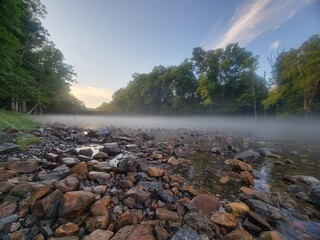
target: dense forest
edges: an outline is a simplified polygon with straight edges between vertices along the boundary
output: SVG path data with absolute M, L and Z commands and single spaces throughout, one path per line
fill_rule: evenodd
M 6 109 L 23 112 L 42 112 L 43 110 L 52 111 L 71 111 L 79 108 L 83 108 L 84 104 L 76 98 L 70 92 L 70 84 L 75 82 L 76 75 L 72 67 L 64 62 L 63 55 L 48 38 L 49 34 L 42 24 L 41 19 L 45 17 L 46 13 L 45 6 L 38 0 L 0 0 L 0 107 Z
M 256 73 L 258 66 L 258 56 L 236 44 L 229 44 L 224 49 L 206 50 L 199 47 L 193 49 L 192 58 L 184 60 L 179 66 L 157 66 L 149 73 L 142 74 L 134 73 L 131 80 L 125 88 L 121 88 L 113 94 L 113 100 L 109 103 L 103 103 L 97 110 L 110 113 L 159 114 L 242 114 L 255 116 L 268 114 L 309 116 L 319 114 L 320 110 L 320 35 L 313 35 L 297 49 L 279 52 L 277 56 L 268 58 L 272 70 L 270 80 L 260 76 Z

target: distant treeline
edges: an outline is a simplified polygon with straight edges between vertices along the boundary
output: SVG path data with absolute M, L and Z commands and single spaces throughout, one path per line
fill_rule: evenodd
M 258 56 L 254 56 L 252 52 L 248 51 L 237 44 L 230 44 L 225 48 L 206 51 L 199 47 L 193 49 L 191 60 L 187 59 L 177 66 L 157 66 L 149 73 L 140 74 L 134 73 L 131 80 L 126 87 L 116 91 L 111 102 L 103 104 L 96 109 L 108 113 L 151 114 L 163 114 L 167 115 L 176 114 L 243 114 L 256 116 L 265 114 L 296 115 L 309 115 L 319 113 L 320 107 L 320 40 L 319 35 L 313 35 L 297 49 L 279 52 L 277 56 L 268 58 L 272 70 L 270 79 L 257 75 L 256 71 L 258 67 Z
M 80 109 L 84 107 L 83 103 L 70 94 L 70 84 L 75 82 L 75 73 L 72 66 L 65 63 L 63 55 L 48 38 L 49 34 L 42 24 L 40 19 L 45 17 L 46 13 L 45 6 L 38 0 L 0 0 L 0 107 L 14 111 L 29 112 L 36 111 L 41 113 L 43 109 L 48 110 L 56 110 L 71 111 L 74 109 Z

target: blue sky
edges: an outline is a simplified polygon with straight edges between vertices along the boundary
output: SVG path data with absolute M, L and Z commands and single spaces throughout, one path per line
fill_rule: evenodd
M 154 66 L 161 65 L 177 65 L 191 55 L 193 48 L 199 46 L 207 50 L 225 46 L 229 43 L 239 42 L 240 46 L 244 47 L 259 56 L 260 67 L 257 73 L 261 75 L 267 70 L 267 77 L 270 69 L 267 59 L 271 54 L 276 55 L 277 51 L 285 49 L 295 48 L 313 34 L 320 34 L 320 0 L 42 0 L 47 9 L 48 13 L 43 23 L 50 33 L 50 38 L 63 53 L 67 63 L 73 65 L 78 76 L 78 83 L 71 87 L 73 94 L 85 103 L 87 107 L 97 107 L 103 102 L 109 102 L 114 91 L 126 86 L 134 72 L 143 73 L 151 71 Z

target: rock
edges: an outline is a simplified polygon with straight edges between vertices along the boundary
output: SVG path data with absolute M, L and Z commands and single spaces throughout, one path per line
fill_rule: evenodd
M 243 161 L 249 163 L 254 162 L 258 159 L 260 158 L 260 154 L 251 149 L 249 149 L 242 152 L 235 156 L 235 158 Z
M 119 186 L 124 189 L 129 189 L 133 187 L 133 183 L 131 181 L 127 180 L 120 180 L 119 182 Z
M 38 160 L 34 159 L 25 160 L 21 160 L 16 158 L 9 158 L 6 165 L 7 169 L 12 170 L 18 173 L 30 173 L 36 171 L 38 168 Z
M 109 216 L 109 212 L 108 207 L 110 205 L 111 201 L 109 196 L 106 196 L 93 203 L 90 208 L 90 212 L 92 216 Z
M 169 158 L 167 162 L 173 166 L 175 166 L 179 165 L 179 161 L 173 156 Z
M 247 201 L 250 208 L 251 209 L 253 209 L 253 211 L 259 214 L 268 221 L 276 221 L 282 218 L 281 212 L 280 209 L 277 208 L 272 206 L 272 205 L 265 203 L 259 200 L 249 199 Z
M 52 237 L 48 239 L 50 240 L 79 240 L 79 237 L 75 236 L 67 236 L 65 237 L 57 237 L 59 238 Z
M 219 181 L 220 183 L 225 184 L 229 182 L 230 181 L 230 177 L 227 175 L 223 176 L 219 179 Z
M 263 230 L 268 230 L 266 231 L 272 230 L 272 229 L 268 222 L 262 217 L 258 214 L 250 210 L 247 212 L 247 216 L 250 221 L 259 227 Z
M 87 163 L 85 162 L 81 162 L 71 168 L 70 171 L 70 173 L 85 174 L 89 171 L 88 170 Z
M 32 206 L 36 201 L 37 200 L 48 194 L 53 188 L 51 184 L 44 185 L 40 184 L 35 186 L 35 189 L 31 194 L 28 200 L 29 205 L 31 205 Z
M 62 225 L 58 228 L 55 230 L 54 235 L 56 237 L 61 237 L 72 236 L 76 235 L 79 231 L 80 230 L 78 226 L 75 224 L 71 222 L 69 222 L 67 223 Z
M 71 169 L 64 164 L 54 169 L 49 173 L 45 172 L 40 172 L 37 177 L 38 179 L 43 181 L 46 180 L 60 180 L 58 179 L 65 177 L 63 176 L 67 176 L 70 170 Z
M 107 188 L 107 186 L 103 185 L 99 185 L 101 186 L 97 186 L 92 189 L 93 193 L 98 194 L 104 194 L 106 192 Z
M 170 240 L 202 240 L 202 239 L 197 233 L 197 232 L 192 229 L 188 227 L 184 226 L 177 232 L 175 234 Z
M 12 215 L 17 212 L 17 208 L 18 208 L 16 203 L 8 202 L 3 202 L 0 206 L 0 219 L 8 216 Z
M 10 190 L 10 194 L 21 198 L 25 198 L 31 195 L 31 193 L 35 190 L 33 185 L 31 183 L 23 182 L 25 183 L 20 183 L 16 185 Z
M 137 185 L 138 186 L 143 186 L 144 188 L 145 189 L 150 190 L 154 190 L 162 188 L 162 186 L 160 182 L 156 181 L 139 181 Z
M 108 128 L 102 127 L 103 128 L 91 129 L 87 134 L 88 136 L 92 138 L 96 137 L 100 137 L 104 138 L 110 136 L 111 134 Z
M 17 173 L 11 170 L 7 170 L 2 167 L 0 167 L 0 182 L 5 181 L 15 176 L 16 174 L 17 176 Z
M 109 155 L 107 153 L 103 152 L 99 152 L 93 156 L 93 159 L 99 159 L 104 160 L 109 158 Z
M 284 162 L 280 161 L 274 161 L 273 163 L 280 166 L 284 166 L 286 164 Z
M 69 167 L 72 167 L 81 162 L 80 161 L 78 158 L 74 157 L 64 157 L 66 158 L 62 158 L 62 163 Z
M 90 148 L 85 148 L 87 149 L 83 149 L 79 150 L 79 154 L 82 155 L 86 156 L 90 158 L 91 158 L 93 154 L 93 150 Z
M 138 167 L 136 160 L 132 157 L 128 156 L 121 160 L 119 161 L 117 165 L 117 172 L 120 173 L 137 172 L 137 165 Z
M 243 182 L 248 185 L 254 185 L 254 180 L 252 175 L 247 171 L 244 171 L 240 173 L 240 176 Z
M 227 210 L 237 217 L 245 217 L 245 216 L 250 209 L 246 204 L 237 202 L 233 202 L 226 205 Z
M 210 220 L 217 224 L 217 225 L 228 228 L 229 229 L 236 229 L 238 225 L 238 223 L 234 215 L 229 213 L 217 212 L 216 212 L 211 216 Z
M 90 234 L 83 239 L 85 240 L 109 240 L 114 234 L 113 232 L 108 230 L 97 229 L 95 230 Z
M 294 162 L 290 159 L 286 159 L 285 158 L 284 163 L 289 164 L 293 164 Z
M 18 150 L 18 148 L 19 148 L 17 144 L 11 143 L 1 143 L 0 146 L 0 154 L 4 154 Z
M 320 209 L 320 183 L 315 183 L 317 184 L 313 184 L 311 188 L 310 194 L 310 198 L 313 204 L 319 209 Z
M 92 202 L 94 202 L 95 198 L 94 194 L 89 192 L 83 191 L 75 191 L 73 192 L 68 192 L 64 195 L 60 205 L 59 214 L 60 217 L 72 217 L 80 214 L 90 206 Z
M 101 182 L 107 182 L 110 178 L 110 174 L 105 172 L 90 171 L 88 174 L 88 179 L 93 180 L 95 180 Z
M 213 223 L 201 212 L 188 212 L 184 217 L 184 223 L 186 224 L 198 233 L 200 234 L 202 233 L 206 234 L 209 238 L 210 239 L 215 239 L 215 235 L 212 229 L 214 229 Z
M 242 171 L 246 171 L 251 172 L 252 170 L 252 166 L 249 164 L 245 162 L 238 160 L 236 160 L 232 165 L 231 163 L 233 171 L 237 171 L 241 172 Z
M 164 227 L 156 226 L 154 229 L 155 234 L 157 239 L 160 240 L 167 240 L 169 239 L 171 235 L 170 234 Z
M 253 195 L 256 191 L 254 189 L 246 187 L 247 186 L 244 186 L 240 188 L 240 192 L 241 191 L 245 194 L 249 196 Z
M 135 199 L 131 197 L 128 197 L 124 199 L 123 202 L 124 205 L 130 208 L 134 208 L 134 207 L 136 203 Z
M 151 194 L 151 193 L 147 191 L 141 190 L 138 188 L 134 187 L 130 189 L 126 192 L 126 197 L 131 197 L 135 199 L 138 203 L 143 204 L 146 200 L 150 198 Z
M 112 238 L 112 240 L 138 240 L 136 239 L 143 240 L 156 240 L 153 235 L 153 230 L 151 226 L 149 225 L 128 225 L 130 226 L 125 226 L 118 231 Z
M 117 143 L 107 143 L 103 145 L 105 146 L 104 147 L 99 149 L 100 152 L 104 152 L 108 154 L 109 156 L 113 156 L 121 153 L 121 149 L 119 147 Z
M 70 176 L 66 178 L 57 182 L 54 184 L 55 188 L 59 190 L 64 193 L 71 191 L 77 190 L 79 187 L 80 183 L 78 179 Z
M 117 221 L 115 226 L 117 230 L 121 229 L 123 226 L 130 225 L 134 225 L 141 222 L 143 218 L 143 214 L 142 210 L 128 210 L 126 211 L 118 217 Z
M 314 184 L 318 184 L 319 182 L 320 181 L 316 178 L 312 176 L 300 175 L 293 175 L 295 176 L 290 176 L 295 179 L 296 179 L 296 180 L 304 183 L 310 186 Z
M 232 144 L 228 144 L 228 150 L 229 150 L 234 153 L 241 151 L 240 150 L 240 149 Z
M 173 199 L 172 200 L 172 196 L 171 196 L 165 191 L 161 188 L 159 190 L 158 188 L 155 192 L 154 196 L 155 198 L 167 203 L 172 203 Z
M 221 148 L 219 147 L 212 147 L 211 150 L 212 153 L 218 154 L 222 154 Z
M 211 216 L 213 212 L 217 211 L 220 207 L 221 205 L 219 200 L 212 195 L 206 194 L 201 194 L 203 195 L 199 195 L 192 199 L 191 203 L 193 207 L 194 207 L 202 212 L 208 217 L 210 217 Z
M 172 221 L 176 222 L 179 221 L 179 216 L 177 212 L 171 211 L 164 208 L 157 208 L 155 214 L 157 219 L 167 221 Z
M 97 216 L 93 217 L 90 217 L 85 220 L 85 228 L 88 232 L 92 232 L 96 229 L 100 229 L 104 230 L 107 229 L 109 222 L 109 216 Z
M 280 240 L 282 239 L 278 233 L 274 231 L 264 231 L 266 232 L 262 232 L 259 237 L 260 240 Z
M 59 211 L 59 207 L 62 199 L 63 198 L 63 194 L 61 191 L 57 190 L 56 190 L 44 198 L 40 200 L 37 201 L 32 207 L 32 214 L 37 217 L 40 218 L 45 216 L 49 218 L 52 218 L 57 217 Z
M 153 177 L 160 177 L 164 175 L 164 170 L 161 169 L 156 167 L 149 167 L 147 170 L 147 172 L 148 176 Z
M 233 231 L 226 235 L 223 239 L 226 240 L 253 240 L 253 236 L 246 231 L 242 229 L 237 229 Z
M 15 184 L 11 182 L 1 182 L 0 187 L 0 193 L 3 194 L 8 192 L 12 189 L 11 188 L 15 186 Z

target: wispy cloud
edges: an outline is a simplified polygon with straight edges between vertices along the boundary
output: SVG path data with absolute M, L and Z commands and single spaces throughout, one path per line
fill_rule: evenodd
M 244 46 L 251 41 L 264 33 L 269 30 L 278 28 L 292 17 L 302 8 L 306 5 L 314 1 L 315 0 L 251 0 L 247 5 L 239 7 L 231 19 L 229 26 L 224 35 L 215 43 L 210 46 L 212 48 L 220 48 L 225 46 L 230 43 L 239 42 L 240 45 Z
M 270 48 L 275 49 L 277 49 L 278 48 L 280 44 L 280 40 L 277 40 L 273 42 L 270 46 Z
M 77 85 L 73 85 L 71 88 L 71 93 L 77 97 L 79 99 L 85 103 L 86 107 L 94 108 L 99 106 L 104 102 L 108 102 L 112 100 L 112 98 L 113 90 L 108 89 L 104 88 L 100 88 L 89 86 Z

